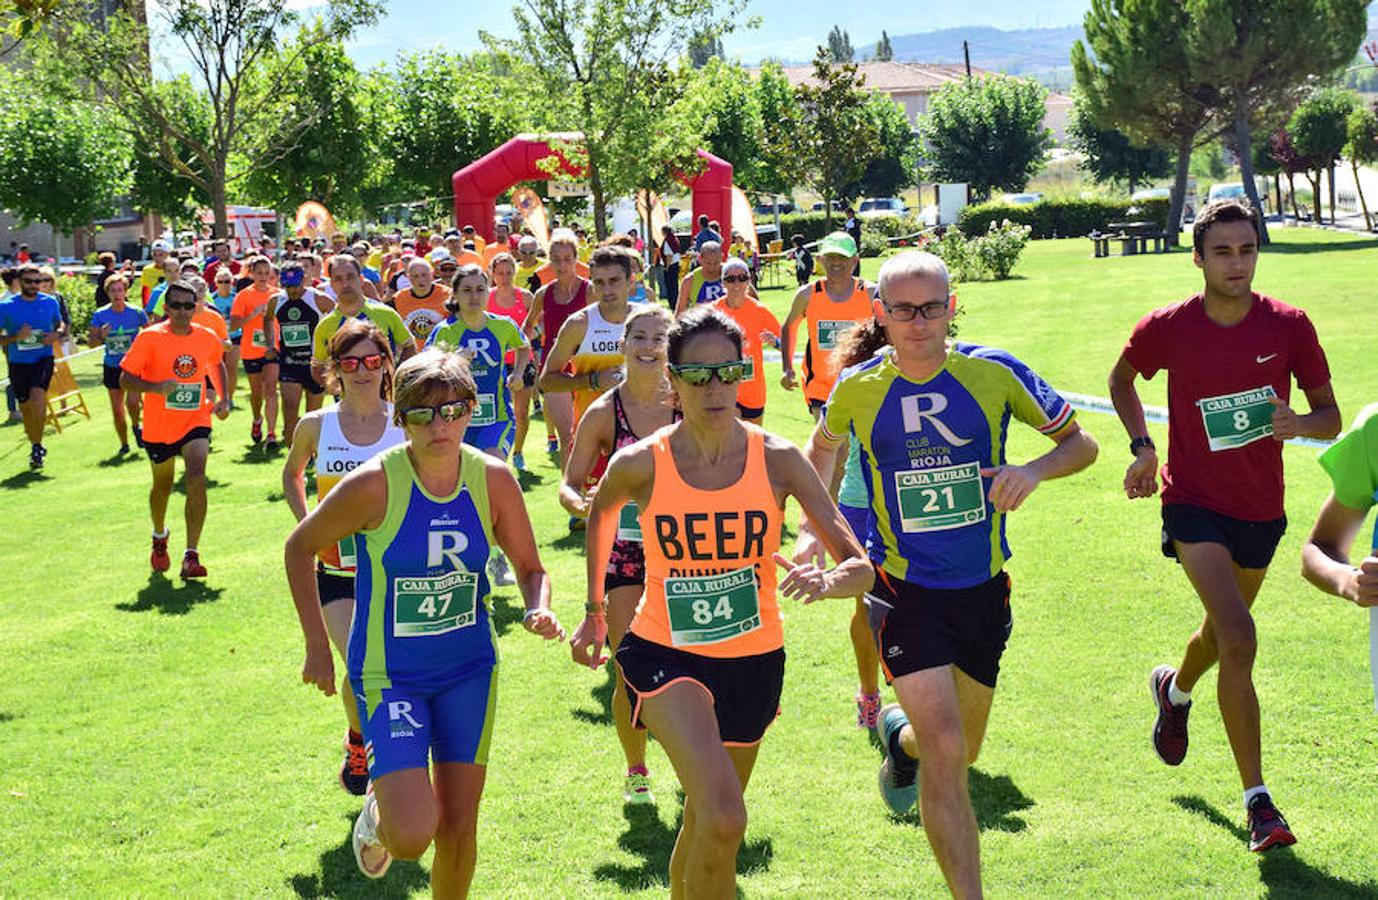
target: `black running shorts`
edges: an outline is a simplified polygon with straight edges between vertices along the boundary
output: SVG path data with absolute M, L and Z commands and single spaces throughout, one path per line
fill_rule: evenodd
M 1189 543 L 1214 543 L 1222 545 L 1229 551 L 1234 562 L 1241 568 L 1267 569 L 1287 525 L 1286 516 L 1263 522 L 1253 522 L 1237 519 L 1197 506 L 1186 504 L 1165 504 L 1162 508 L 1163 523 L 1161 548 L 1164 555 L 1172 559 L 1177 558 L 1174 542 Z
M 145 441 L 145 450 L 153 464 L 160 464 L 180 455 L 184 447 L 191 442 L 200 439 L 209 440 L 212 430 L 208 427 L 198 427 L 192 429 L 175 442 L 169 443 L 158 443 Z
M 35 389 L 47 391 L 53 378 L 55 359 L 51 356 L 31 363 L 10 361 L 8 367 L 11 386 L 17 401 L 24 404 L 29 401 L 31 392 Z
M 355 596 L 355 578 L 326 571 L 318 562 L 316 570 L 316 576 L 320 605 L 324 607 L 338 601 L 346 599 L 353 600 Z
M 323 394 L 324 387 L 313 378 L 310 364 L 294 364 L 282 363 L 279 367 L 279 382 L 293 383 L 300 385 L 313 395 Z

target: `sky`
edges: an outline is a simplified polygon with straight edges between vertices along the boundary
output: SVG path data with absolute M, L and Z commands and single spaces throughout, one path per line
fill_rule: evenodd
M 892 36 L 962 26 L 990 26 L 1007 30 L 1080 24 L 1089 0 L 988 0 L 980 4 L 915 2 L 905 3 L 841 3 L 820 0 L 750 0 L 745 16 L 760 16 L 761 27 L 724 38 L 725 55 L 753 65 L 766 56 L 807 61 L 834 25 L 842 26 L 857 49 L 877 41 L 883 28 Z M 509 0 L 469 4 L 457 15 L 455 3 L 442 0 L 413 0 L 405 4 L 392 4 L 382 20 L 357 34 L 348 47 L 361 68 L 392 61 L 398 53 L 439 47 L 461 51 L 478 50 L 480 29 L 505 37 L 516 37 Z

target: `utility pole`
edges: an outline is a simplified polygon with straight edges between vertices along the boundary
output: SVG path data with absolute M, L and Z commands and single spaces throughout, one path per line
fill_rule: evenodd
M 963 50 L 965 65 L 965 70 L 967 79 L 970 80 L 971 76 L 971 68 L 969 48 L 969 44 L 967 40 L 963 40 Z

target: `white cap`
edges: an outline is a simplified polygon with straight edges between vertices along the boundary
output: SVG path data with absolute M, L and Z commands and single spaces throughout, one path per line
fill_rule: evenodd
M 151 246 L 152 251 L 156 251 L 161 250 L 169 253 L 172 249 L 171 245 L 168 241 L 161 239 L 154 241 Z

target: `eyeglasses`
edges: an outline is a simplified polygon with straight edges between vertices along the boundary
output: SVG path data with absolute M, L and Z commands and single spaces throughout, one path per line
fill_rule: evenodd
M 742 360 L 716 364 L 669 364 L 668 369 L 686 384 L 692 386 L 706 386 L 714 376 L 724 385 L 731 385 L 740 382 L 746 374 L 746 362 Z
M 337 362 L 344 373 L 353 373 L 357 371 L 361 363 L 366 369 L 371 371 L 380 369 L 383 364 L 383 356 L 379 354 L 369 354 L 361 356 L 349 356 L 337 358 Z
M 463 399 L 448 402 L 434 406 L 424 406 L 412 407 L 402 410 L 402 415 L 406 423 L 412 425 L 428 425 L 432 423 L 437 414 L 447 422 L 453 422 L 469 414 L 472 408 L 472 400 Z
M 917 314 L 925 319 L 930 320 L 941 318 L 947 311 L 950 305 L 949 301 L 940 301 L 934 300 L 915 306 L 906 304 L 893 306 L 886 304 L 884 307 L 889 317 L 898 322 L 908 322 L 914 320 Z
M 750 275 L 738 275 L 736 276 L 723 276 L 721 280 L 725 283 L 738 283 L 750 281 Z
M 177 310 L 184 311 L 193 310 L 197 307 L 195 302 L 178 302 L 166 301 L 164 305 L 168 310 Z

